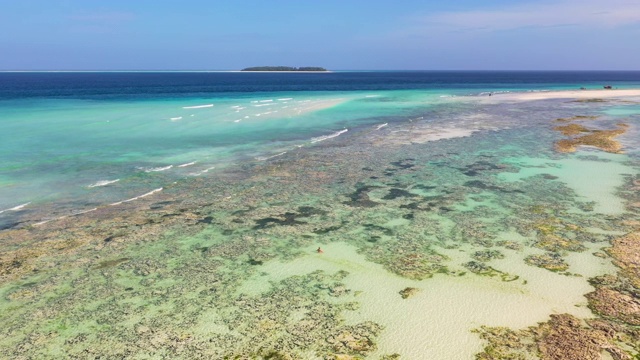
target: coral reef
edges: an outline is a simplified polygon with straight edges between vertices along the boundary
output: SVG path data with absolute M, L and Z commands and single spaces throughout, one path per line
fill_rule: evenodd
M 594 292 L 588 294 L 587 297 L 590 301 L 589 304 L 596 312 L 605 316 L 618 319 L 632 325 L 640 325 L 640 301 L 633 297 L 611 289 L 600 287 Z
M 482 262 L 486 262 L 495 259 L 502 259 L 506 256 L 503 253 L 498 250 L 487 249 L 485 250 L 476 251 L 472 256 L 475 260 Z
M 590 132 L 590 130 L 584 126 L 579 124 L 570 124 L 568 125 L 555 127 L 554 130 L 561 132 L 563 135 L 567 136 L 571 136 Z
M 349 273 L 312 271 L 278 277 L 267 272 L 270 265 L 306 256 L 322 256 L 330 266 L 348 266 L 332 259 L 325 245 L 336 242 L 347 243 L 367 259 L 394 274 L 413 280 L 424 280 L 426 290 L 431 277 L 464 276 L 494 283 L 517 280 L 504 257 L 560 273 L 571 270 L 565 256 L 611 240 L 614 232 L 633 231 L 615 240 L 602 256 L 612 257 L 620 268 L 619 274 L 590 279 L 596 289 L 586 298 L 597 317 L 584 323 L 568 315 L 559 315 L 531 329 L 481 328 L 477 334 L 489 344 L 477 359 L 588 359 L 605 350 L 615 359 L 626 359 L 640 343 L 639 331 L 640 255 L 637 178 L 629 178 L 623 198 L 629 199 L 626 214 L 605 216 L 593 213 L 593 203 L 579 196 L 551 172 L 553 164 L 531 165 L 517 160 L 533 156 L 554 160 L 568 155 L 555 154 L 550 147 L 559 136 L 544 118 L 534 119 L 528 114 L 543 110 L 563 124 L 555 129 L 571 137 L 567 146 L 594 145 L 615 150 L 614 138 L 626 129 L 600 130 L 570 122 L 597 119 L 592 116 L 573 116 L 576 107 L 596 107 L 598 103 L 585 102 L 549 110 L 548 104 L 525 104 L 527 111 L 512 112 L 498 106 L 486 129 L 475 131 L 473 136 L 416 144 L 385 138 L 381 132 L 363 132 L 335 143 L 327 141 L 292 156 L 251 163 L 174 185 L 161 194 L 119 207 L 105 207 L 79 217 L 71 217 L 36 226 L 36 220 L 18 219 L 19 224 L 0 232 L 0 322 L 0 358 L 121 358 L 143 356 L 162 358 L 355 359 L 371 358 L 385 329 L 367 319 L 345 322 L 344 317 L 361 307 L 357 293 L 347 286 Z M 397 138 L 410 135 L 417 122 L 398 126 Z M 397 293 L 406 300 L 420 290 L 409 286 Z M 533 171 L 515 181 L 505 181 L 503 176 Z M 440 125 L 436 115 L 427 126 Z M 326 250 L 322 255 L 313 251 L 319 246 Z M 397 359 L 397 353 L 381 359 Z M 419 295 L 403 304 L 422 299 Z M 492 279 L 477 279 L 478 274 Z
M 622 145 L 617 141 L 614 138 L 626 132 L 628 125 L 626 124 L 618 124 L 618 129 L 610 130 L 591 130 L 579 125 L 574 124 L 566 126 L 558 127 L 556 129 L 566 135 L 574 135 L 584 133 L 588 134 L 566 139 L 558 140 L 555 145 L 557 151 L 566 153 L 575 152 L 578 146 L 593 146 L 610 153 L 621 153 Z
M 411 287 L 407 287 L 399 292 L 399 293 L 403 299 L 406 299 L 413 296 L 419 292 L 420 290 L 421 289 Z
M 568 314 L 554 314 L 549 321 L 542 323 L 524 330 L 517 331 L 505 328 L 497 328 L 483 327 L 477 330 L 483 340 L 487 341 L 488 345 L 484 348 L 482 352 L 476 355 L 476 359 L 483 360 L 497 360 L 502 359 L 525 360 L 531 359 L 554 360 L 600 360 L 603 351 L 608 352 L 613 359 L 620 360 L 631 360 L 630 356 L 616 344 L 615 330 L 586 325 L 580 320 Z
M 548 253 L 537 255 L 530 255 L 525 258 L 525 261 L 527 264 L 543 268 L 551 271 L 558 272 L 568 270 L 569 266 L 558 253 L 548 252 Z

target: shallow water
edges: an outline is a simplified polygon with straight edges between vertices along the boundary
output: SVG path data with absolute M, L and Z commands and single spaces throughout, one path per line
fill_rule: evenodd
M 300 94 L 212 99 L 176 99 L 151 105 L 152 101 L 135 102 L 124 112 L 153 114 L 163 125 L 146 123 L 147 115 L 124 119 L 120 139 L 164 132 L 166 141 L 141 143 L 125 150 L 113 145 L 122 158 L 112 166 L 80 167 L 20 185 L 51 189 L 53 177 L 73 175 L 77 193 L 61 186 L 56 196 L 38 195 L 27 206 L 0 214 L 9 228 L 1 233 L 3 273 L 0 289 L 3 328 L 0 339 L 3 356 L 47 358 L 74 357 L 207 358 L 289 356 L 308 360 L 346 353 L 375 359 L 396 353 L 407 359 L 472 359 L 484 344 L 473 330 L 483 326 L 527 327 L 548 319 L 549 314 L 568 313 L 583 318 L 592 317 L 584 295 L 593 290 L 587 279 L 617 270 L 602 249 L 626 229 L 620 222 L 633 217 L 620 194 L 640 168 L 636 153 L 610 154 L 589 147 L 572 154 L 555 153 L 553 143 L 563 137 L 553 130 L 557 118 L 606 113 L 611 103 L 576 103 L 560 100 L 489 104 L 470 97 L 443 98 L 435 92 L 385 90 L 306 95 L 316 108 L 294 115 L 255 120 L 245 134 L 233 127 L 246 121 L 221 123 L 231 104 L 271 104 L 265 100 L 301 98 Z M 191 146 L 178 140 L 217 135 L 247 136 L 238 148 L 204 142 Z M 606 115 L 594 122 L 598 127 L 622 120 L 636 127 L 640 114 Z M 117 119 L 125 104 L 88 104 L 114 113 L 103 118 Z M 180 111 L 205 113 L 212 119 L 190 121 Z M 83 123 L 82 110 L 59 110 Z M 94 211 L 62 218 L 72 208 Z M 408 286 L 418 290 L 405 299 L 399 293 Z M 89 125 L 86 135 L 109 138 L 113 133 L 93 133 Z M 105 190 L 103 196 L 86 197 L 91 189 Z M 6 209 L 33 199 L 17 197 Z M 114 170 L 90 180 L 88 173 Z M 38 122 L 36 112 L 18 115 Z M 117 180 L 113 183 L 87 188 L 101 180 Z M 633 137 L 624 142 L 637 147 Z

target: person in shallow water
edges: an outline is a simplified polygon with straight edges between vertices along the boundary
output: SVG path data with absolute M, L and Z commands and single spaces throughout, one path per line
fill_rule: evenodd
M 323 253 L 323 251 L 320 246 L 319 248 L 318 246 L 317 253 Z

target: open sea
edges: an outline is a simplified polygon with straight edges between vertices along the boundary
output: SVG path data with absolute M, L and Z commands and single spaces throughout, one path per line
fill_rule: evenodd
M 587 88 L 586 92 L 610 85 L 617 91 L 640 88 L 640 72 L 478 72 L 383 71 L 312 73 L 168 72 L 0 72 L 0 324 L 0 357 L 10 359 L 88 359 L 472 359 L 486 348 L 488 327 L 522 329 L 548 320 L 551 314 L 568 314 L 584 320 L 595 316 L 584 295 L 594 290 L 589 279 L 618 270 L 604 251 L 612 239 L 632 230 L 639 211 L 632 188 L 640 175 L 640 97 L 520 99 L 516 96 Z M 626 128 L 616 139 L 624 151 L 605 151 L 595 146 L 579 146 L 575 152 L 559 152 L 557 145 L 565 136 L 554 127 L 574 121 L 595 131 Z

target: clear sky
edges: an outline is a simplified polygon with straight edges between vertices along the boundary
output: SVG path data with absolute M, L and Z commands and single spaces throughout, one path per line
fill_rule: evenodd
M 183 0 L 179 1 L 143 0 L 0 0 L 0 70 L 105 70 L 142 69 L 225 70 L 261 65 L 321 66 L 334 70 L 356 69 L 495 70 L 640 70 L 640 0 L 438 0 L 352 0 Z

